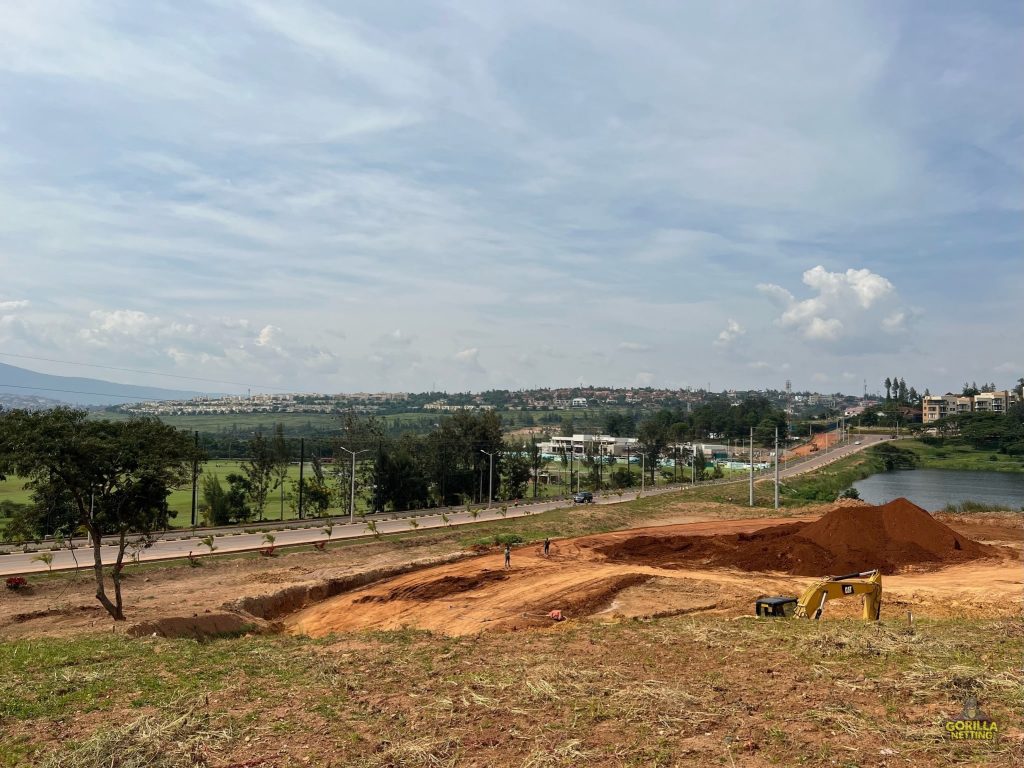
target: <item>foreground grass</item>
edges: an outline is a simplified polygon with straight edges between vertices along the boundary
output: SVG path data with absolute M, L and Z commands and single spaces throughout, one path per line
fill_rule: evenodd
M 912 629 L 895 619 L 872 625 L 863 622 L 731 621 L 702 617 L 616 624 L 569 623 L 548 631 L 451 638 L 413 631 L 355 634 L 318 641 L 278 636 L 192 641 L 103 635 L 0 644 L 0 765 L 98 766 L 147 764 L 138 755 L 159 755 L 167 767 L 238 764 L 327 766 L 584 765 L 879 765 L 879 755 L 895 755 L 893 765 L 1009 765 L 1022 758 L 1016 714 L 1024 703 L 1018 666 L 1024 647 L 1024 625 L 1019 621 L 920 621 Z M 965 695 L 976 695 L 985 712 L 1004 727 L 1003 739 L 995 745 L 951 742 L 943 737 L 942 720 L 958 713 Z

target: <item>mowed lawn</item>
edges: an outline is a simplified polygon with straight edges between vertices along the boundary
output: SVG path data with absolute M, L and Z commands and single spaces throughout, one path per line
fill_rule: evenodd
M 169 507 L 178 514 L 172 520 L 173 527 L 188 527 L 191 523 L 191 486 L 185 486 L 172 491 L 169 497 Z M 232 460 L 214 460 L 203 465 L 200 481 L 199 503 L 202 504 L 201 482 L 204 475 L 216 475 L 226 487 L 228 474 L 242 474 L 242 461 Z M 22 504 L 31 502 L 31 493 L 23 487 L 26 479 L 12 476 L 0 481 L 0 502 L 9 501 Z M 299 479 L 299 464 L 291 464 L 289 468 L 284 490 L 284 519 L 294 518 L 296 514 L 293 508 L 297 495 L 295 486 Z M 281 489 L 272 492 L 264 510 L 264 518 L 279 519 L 281 515 Z M 305 471 L 308 476 L 312 476 L 311 466 L 307 464 Z M 5 521 L 0 518 L 0 529 Z

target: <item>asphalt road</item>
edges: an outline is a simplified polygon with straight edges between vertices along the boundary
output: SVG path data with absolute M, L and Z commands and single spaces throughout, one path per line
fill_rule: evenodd
M 499 504 L 490 509 L 480 509 L 476 518 L 466 511 L 447 510 L 448 523 L 442 519 L 441 514 L 420 514 L 394 519 L 379 516 L 375 518 L 377 531 L 382 534 L 413 531 L 412 520 L 419 529 L 426 529 L 486 522 L 501 519 Z M 190 551 L 197 556 L 210 555 L 209 549 L 199 541 L 208 531 L 195 534 L 185 529 L 161 535 L 150 547 L 138 552 L 138 561 L 146 562 L 187 557 Z M 887 439 L 882 435 L 857 437 L 861 445 L 847 444 L 780 469 L 780 478 L 784 479 L 814 470 Z M 248 534 L 238 530 L 217 529 L 214 533 L 215 553 L 223 553 L 258 550 L 266 546 L 262 532 Z M 273 531 L 275 546 L 307 544 L 323 540 L 325 536 L 321 529 L 327 521 L 302 521 L 303 528 Z M 14 552 L 0 557 L 0 576 L 46 572 L 49 566 L 35 559 L 36 553 Z M 54 551 L 50 570 L 71 570 L 77 567 L 92 567 L 94 554 L 79 541 L 75 549 Z M 350 525 L 345 518 L 335 518 L 331 540 L 362 538 L 371 535 L 366 524 L 359 520 Z M 505 517 L 512 518 L 535 514 L 566 506 L 566 500 L 509 506 Z M 618 504 L 636 498 L 631 491 L 619 498 L 615 493 L 594 499 L 596 504 Z M 689 486 L 685 484 L 646 489 L 645 496 L 674 492 L 684 492 Z M 117 547 L 106 544 L 100 548 L 104 565 L 116 562 Z M 774 473 L 770 471 L 756 475 L 759 482 L 770 481 Z M 719 484 L 735 484 L 748 483 L 746 479 L 725 481 Z M 283 525 L 298 525 L 296 521 L 286 521 Z

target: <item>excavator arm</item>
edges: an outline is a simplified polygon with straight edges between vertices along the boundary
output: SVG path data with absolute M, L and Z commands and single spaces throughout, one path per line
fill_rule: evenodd
M 863 572 L 834 577 L 825 577 L 810 587 L 799 597 L 794 615 L 798 618 L 819 619 L 828 600 L 859 595 L 864 597 L 863 619 L 868 620 L 878 620 L 880 616 L 881 598 L 881 574 L 876 570 Z

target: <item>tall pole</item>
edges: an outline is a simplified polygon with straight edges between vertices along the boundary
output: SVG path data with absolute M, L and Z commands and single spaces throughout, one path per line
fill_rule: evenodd
M 191 523 L 193 530 L 197 525 L 197 498 L 198 490 L 197 486 L 198 472 L 198 456 L 193 461 L 192 485 L 191 508 Z M 197 430 L 194 433 L 194 443 L 198 455 L 199 434 Z
M 488 502 L 487 507 L 490 508 L 492 504 L 493 496 L 493 465 L 494 453 L 480 449 L 480 452 L 489 457 L 489 485 Z
M 645 469 L 646 453 L 640 453 L 642 460 L 641 483 L 641 496 L 645 489 Z
M 351 450 L 350 494 L 350 524 L 354 523 L 355 489 L 356 459 L 356 452 Z
M 304 438 L 300 438 L 300 463 L 298 505 L 298 519 L 303 519 L 303 505 L 304 475 Z
M 779 507 L 779 450 L 778 427 L 775 428 L 775 459 L 774 498 L 774 507 L 777 511 Z
M 751 426 L 750 430 L 749 451 L 749 506 L 754 507 L 754 476 L 753 453 L 753 429 Z
M 350 454 L 351 458 L 350 491 L 350 523 L 354 523 L 355 491 L 356 463 L 356 456 L 362 453 L 369 452 L 369 449 L 354 451 L 339 445 L 338 448 Z

